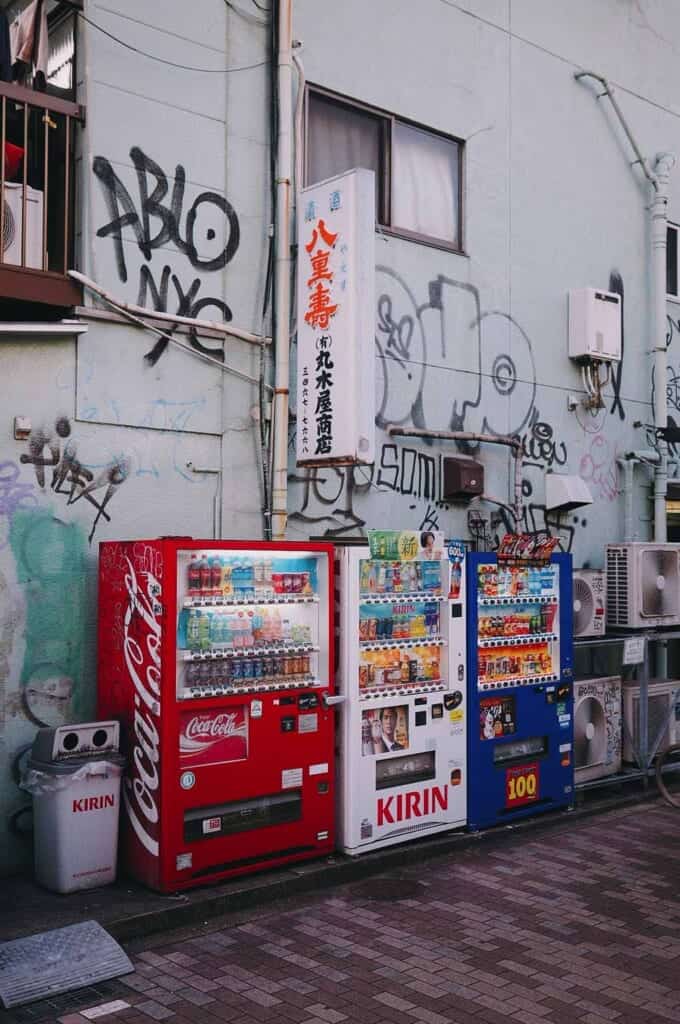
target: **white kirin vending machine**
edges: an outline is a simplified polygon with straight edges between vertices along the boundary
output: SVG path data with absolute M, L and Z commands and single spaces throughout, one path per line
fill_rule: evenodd
M 369 546 L 336 545 L 339 616 L 338 690 L 342 697 L 339 761 L 339 845 L 350 856 L 466 824 L 466 639 L 464 546 L 461 542 L 444 543 L 441 533 L 405 531 L 369 531 Z

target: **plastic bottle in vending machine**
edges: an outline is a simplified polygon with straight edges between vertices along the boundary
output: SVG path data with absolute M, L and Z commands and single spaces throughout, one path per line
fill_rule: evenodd
M 209 643 L 211 649 L 221 644 L 222 636 L 222 616 L 217 613 L 212 613 L 209 617 Z
M 191 556 L 187 569 L 187 595 L 191 597 L 199 596 L 201 589 L 201 582 L 200 565 L 198 557 L 194 552 Z
M 224 559 L 222 564 L 220 589 L 223 597 L 230 598 L 233 594 L 232 571 L 232 564 L 231 560 Z
M 253 639 L 256 646 L 263 644 L 263 624 L 264 620 L 263 615 L 263 608 L 258 607 L 253 610 L 252 621 Z
M 201 553 L 199 562 L 200 574 L 200 592 L 201 596 L 207 596 L 210 594 L 211 580 L 211 567 L 207 556 L 205 553 Z
M 282 640 L 282 625 L 281 616 L 278 608 L 275 608 L 272 614 L 271 634 L 272 642 L 275 643 L 280 643 Z
M 211 644 L 210 642 L 212 613 L 202 613 L 199 620 L 199 647 L 201 651 L 209 651 Z
M 273 567 L 271 558 L 266 558 L 263 563 L 263 589 L 265 598 L 269 598 L 273 596 L 274 592 L 273 586 L 272 571 Z
M 210 574 L 211 578 L 210 587 L 210 591 L 213 596 L 221 595 L 222 571 L 222 560 L 220 556 L 213 556 L 210 562 Z
M 200 650 L 200 619 L 201 613 L 197 608 L 190 612 L 187 624 L 187 645 L 189 650 L 196 651 Z
M 192 661 L 187 664 L 185 668 L 184 681 L 184 687 L 192 688 L 199 685 L 200 677 L 200 663 L 197 661 Z

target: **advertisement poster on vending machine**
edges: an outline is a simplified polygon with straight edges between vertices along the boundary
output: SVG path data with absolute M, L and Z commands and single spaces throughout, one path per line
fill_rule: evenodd
M 409 750 L 408 705 L 399 706 L 388 706 L 377 709 L 362 709 L 362 756 Z

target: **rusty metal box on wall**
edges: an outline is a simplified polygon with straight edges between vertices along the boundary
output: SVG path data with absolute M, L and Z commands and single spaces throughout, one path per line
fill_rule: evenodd
M 484 487 L 484 467 L 480 462 L 468 457 L 443 457 L 442 462 L 442 499 L 446 501 L 469 500 L 483 493 Z

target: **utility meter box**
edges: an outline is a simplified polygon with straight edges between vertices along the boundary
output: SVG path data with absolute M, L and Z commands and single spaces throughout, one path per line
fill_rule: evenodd
M 569 357 L 584 362 L 600 361 L 609 362 L 620 362 L 622 329 L 621 310 L 621 295 L 593 288 L 570 289 L 568 303 L 568 317 Z
M 442 458 L 442 500 L 447 501 L 453 501 L 470 500 L 474 497 L 482 494 L 484 490 L 484 468 L 481 463 L 471 458 L 462 456 L 452 457 L 447 457 Z

